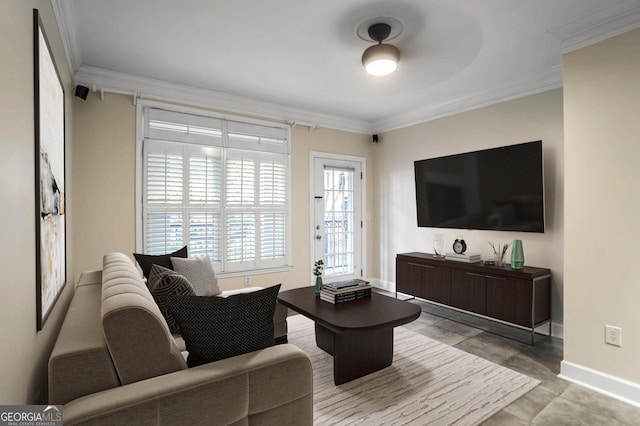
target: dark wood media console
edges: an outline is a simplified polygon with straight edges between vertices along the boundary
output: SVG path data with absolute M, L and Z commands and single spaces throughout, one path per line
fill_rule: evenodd
M 549 269 L 525 266 L 522 270 L 513 270 L 508 264 L 503 267 L 485 266 L 481 263 L 469 263 L 452 261 L 426 253 L 413 252 L 396 255 L 396 291 L 467 312 L 526 328 L 531 331 L 531 343 L 534 344 L 534 329 L 539 326 L 549 322 L 549 335 L 551 331 L 551 273 Z

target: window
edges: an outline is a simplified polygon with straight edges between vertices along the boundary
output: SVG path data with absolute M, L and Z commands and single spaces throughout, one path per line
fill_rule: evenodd
M 143 135 L 141 155 L 142 210 L 140 243 L 145 254 L 163 254 L 187 245 L 190 256 L 209 255 L 218 274 L 279 268 L 289 266 L 289 160 L 289 129 L 285 126 L 236 121 L 149 107 L 142 107 Z

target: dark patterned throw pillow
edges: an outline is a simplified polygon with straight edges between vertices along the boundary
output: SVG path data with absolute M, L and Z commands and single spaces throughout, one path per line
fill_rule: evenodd
M 214 296 L 167 296 L 168 305 L 181 330 L 189 355 L 187 361 L 188 366 L 192 367 L 262 349 L 274 345 L 274 329 L 273 318 L 277 296 L 280 288 L 280 284 L 249 293 L 233 295 L 226 298 Z
M 155 264 L 162 266 L 168 269 L 173 269 L 173 267 L 170 258 L 175 257 L 187 258 L 188 256 L 187 248 L 185 245 L 184 247 L 172 253 L 161 255 L 150 255 L 137 253 L 133 253 L 133 255 L 140 266 L 142 270 L 144 277 L 149 281 L 149 276 L 152 265 Z
M 150 292 L 156 302 L 172 333 L 179 333 L 180 329 L 169 309 L 167 303 L 166 296 L 173 295 L 194 296 L 195 292 L 187 279 L 173 270 L 154 264 L 151 268 L 148 284 L 150 289 Z

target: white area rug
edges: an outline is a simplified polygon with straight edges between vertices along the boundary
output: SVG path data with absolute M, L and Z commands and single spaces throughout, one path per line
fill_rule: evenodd
M 298 346 L 310 356 L 314 372 L 314 423 L 319 426 L 330 425 L 473 425 L 482 422 L 539 384 L 537 380 L 400 327 L 394 329 L 394 357 L 392 366 L 336 387 L 333 381 L 333 358 L 315 345 L 314 323 L 301 315 L 296 315 L 288 318 L 288 342 Z

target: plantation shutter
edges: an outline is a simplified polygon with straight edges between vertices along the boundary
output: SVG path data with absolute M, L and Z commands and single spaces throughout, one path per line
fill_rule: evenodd
M 286 256 L 284 240 L 286 241 L 286 163 L 278 158 L 262 158 L 259 164 L 259 201 L 261 208 L 259 221 L 260 231 L 260 250 L 262 263 L 273 263 Z
M 288 129 L 186 114 L 149 108 L 145 112 L 145 137 L 143 142 L 143 251 L 150 254 L 163 254 L 187 245 L 190 257 L 209 255 L 218 273 L 278 268 L 289 265 L 289 182 L 289 150 Z
M 221 243 L 222 237 L 222 190 L 221 186 L 222 178 L 222 150 L 189 145 L 187 147 L 189 168 L 188 173 L 189 178 L 188 183 L 189 205 L 188 204 L 189 219 L 188 252 L 193 258 L 208 255 L 213 263 L 219 267 L 223 258 Z

